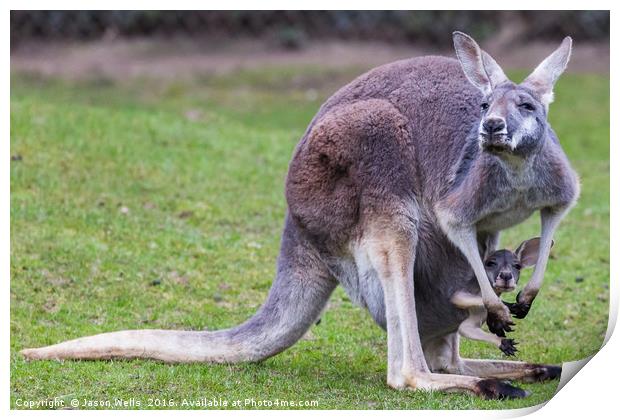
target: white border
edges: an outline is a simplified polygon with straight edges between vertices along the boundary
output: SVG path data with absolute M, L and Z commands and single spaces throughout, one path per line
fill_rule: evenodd
M 611 244 L 610 326 L 605 347 L 543 408 L 534 412 L 531 419 L 577 417 L 606 418 L 615 411 L 618 388 L 616 384 L 620 371 L 615 355 L 620 354 L 620 340 L 611 334 L 617 318 L 618 308 L 618 288 L 616 259 L 618 255 L 618 225 L 613 217 L 618 209 L 618 194 L 611 194 Z M 2 358 L 5 369 L 2 376 L 1 408 L 3 412 L 9 411 L 10 385 L 9 381 L 10 363 L 9 343 L 10 333 L 9 290 L 10 268 L 10 201 L 9 158 L 10 150 L 9 134 L 10 111 L 9 90 L 10 82 L 8 62 L 3 69 L 2 89 L 6 98 L 2 103 L 2 116 L 5 138 L 3 163 L 7 166 L 1 173 L 4 198 L 0 207 L 5 234 L 1 244 L 2 250 L 0 260 L 5 273 L 5 305 L 2 315 L 3 335 Z M 505 2 L 471 0 L 466 3 L 471 9 L 536 10 L 604 9 L 611 10 L 611 74 L 615 74 L 618 69 L 615 47 L 617 34 L 616 2 L 593 0 L 586 2 L 569 1 L 547 2 L 528 0 Z M 349 9 L 372 10 L 379 6 L 383 9 L 464 10 L 462 1 L 425 2 L 421 4 L 408 1 L 383 0 L 379 3 L 366 1 L 335 1 L 316 0 L 312 2 L 263 1 L 258 4 L 266 9 Z M 248 1 L 230 0 L 223 2 L 203 2 L 179 0 L 172 3 L 159 0 L 130 2 L 126 1 L 111 0 L 107 1 L 89 1 L 88 6 L 97 9 L 142 9 L 161 10 L 170 9 L 171 4 L 176 9 L 255 9 L 257 4 Z M 336 415 L 346 418 L 375 417 L 380 414 L 405 418 L 440 418 L 456 416 L 460 418 L 500 418 L 513 417 L 530 413 L 533 409 L 498 411 L 400 411 L 396 412 L 340 411 Z M 10 60 L 10 38 L 9 9 L 83 9 L 85 2 L 71 1 L 21 1 L 9 1 L 5 16 L 2 47 L 5 60 Z M 242 411 L 218 412 L 184 411 L 183 416 L 198 418 L 210 417 L 251 416 L 255 418 L 271 418 L 295 416 L 302 418 L 314 418 L 321 413 L 317 410 L 304 412 Z M 151 411 L 125 412 L 111 411 L 91 412 L 86 415 L 98 418 L 138 416 L 159 417 L 179 414 L 171 411 Z M 45 415 L 50 417 L 67 416 L 82 417 L 86 413 L 61 411 L 32 412 L 12 410 L 9 415 L 16 418 L 26 418 Z M 618 84 L 612 78 L 611 85 L 611 115 L 615 115 L 615 100 L 618 96 Z M 611 191 L 618 191 L 619 170 L 611 163 Z M 616 141 L 610 141 L 610 158 L 617 161 L 618 149 Z M 612 118 L 611 125 L 611 138 L 616 139 L 617 125 Z

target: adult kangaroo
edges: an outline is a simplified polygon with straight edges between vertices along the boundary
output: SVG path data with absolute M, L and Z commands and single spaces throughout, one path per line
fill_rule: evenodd
M 459 358 L 457 329 L 468 313 L 454 308 L 449 299 L 471 277 L 488 311 L 487 323 L 491 331 L 501 336 L 512 330 L 511 313 L 524 317 L 541 285 L 555 228 L 579 195 L 578 180 L 546 118 L 554 84 L 568 63 L 572 40 L 566 37 L 559 48 L 541 63 L 525 81 L 518 85 L 508 80 L 497 63 L 468 36 L 456 31 L 453 38 L 458 59 L 430 56 L 394 62 L 369 71 L 335 93 L 322 106 L 298 144 L 291 161 L 286 182 L 287 211 L 275 280 L 265 303 L 252 318 L 237 327 L 218 331 L 130 330 L 97 335 L 21 352 L 28 359 L 83 359 L 148 358 L 171 362 L 224 362 L 261 361 L 293 345 L 319 317 L 334 288 L 341 283 L 353 300 L 366 307 L 379 325 L 388 330 L 388 385 L 396 389 L 464 391 L 491 398 L 520 397 L 527 393 L 499 379 L 537 380 L 558 376 L 559 367 L 500 361 L 467 360 Z M 540 251 L 533 276 L 514 304 L 504 305 L 492 290 L 481 259 L 496 248 L 500 231 L 522 221 L 538 210 L 541 216 Z

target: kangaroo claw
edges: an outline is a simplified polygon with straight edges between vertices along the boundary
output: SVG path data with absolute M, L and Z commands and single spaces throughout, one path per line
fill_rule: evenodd
M 508 308 L 513 316 L 518 319 L 522 319 L 526 317 L 531 307 L 531 303 L 519 302 L 521 294 L 521 292 L 519 292 L 515 303 L 511 303 L 504 301 L 503 302 Z
M 515 356 L 515 355 L 518 350 L 516 347 L 517 342 L 512 339 L 505 338 L 501 340 L 501 344 L 499 348 L 505 355 L 510 356 Z
M 505 337 L 507 332 L 513 332 L 512 326 L 516 325 L 512 321 L 508 320 L 503 320 L 489 310 L 486 322 L 490 332 L 500 337 Z

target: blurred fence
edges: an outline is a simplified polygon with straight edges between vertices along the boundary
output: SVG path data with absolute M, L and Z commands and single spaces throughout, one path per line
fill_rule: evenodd
M 11 43 L 13 47 L 27 40 L 87 40 L 108 37 L 199 35 L 214 35 L 228 37 L 263 36 L 274 37 L 283 47 L 298 48 L 309 38 L 328 38 L 416 42 L 442 45 L 450 41 L 448 34 L 457 29 L 466 31 L 479 38 L 488 37 L 509 27 L 514 32 L 510 35 L 517 41 L 548 38 L 568 34 L 580 40 L 608 40 L 610 23 L 609 11 L 255 11 L 11 11 Z

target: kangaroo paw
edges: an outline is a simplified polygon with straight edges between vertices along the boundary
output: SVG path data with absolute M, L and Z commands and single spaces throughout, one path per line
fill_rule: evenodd
M 494 379 L 486 379 L 478 382 L 476 386 L 478 395 L 479 395 L 486 399 L 509 399 L 524 398 L 530 395 L 530 392 L 514 386 L 507 382 Z
M 517 342 L 512 339 L 505 338 L 501 340 L 501 344 L 499 348 L 505 355 L 510 356 L 515 356 L 515 355 L 518 350 L 516 347 Z
M 486 322 L 490 332 L 500 337 L 505 337 L 507 332 L 511 332 L 513 331 L 512 327 L 516 324 L 509 319 L 506 319 L 499 316 L 491 310 L 489 309 Z
M 511 303 L 503 301 L 503 302 L 508 308 L 515 318 L 522 319 L 526 317 L 531 307 L 531 303 L 520 302 L 521 292 L 519 292 L 515 303 Z

